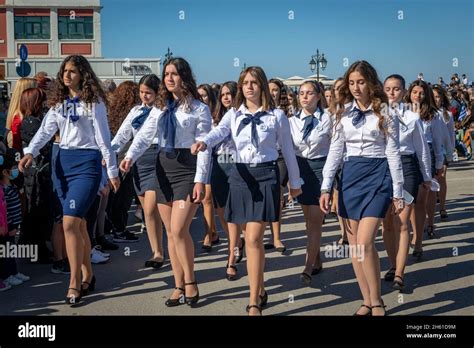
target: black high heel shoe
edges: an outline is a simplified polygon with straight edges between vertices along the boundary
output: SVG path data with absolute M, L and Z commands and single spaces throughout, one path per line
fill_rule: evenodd
M 246 309 L 247 313 L 249 313 L 251 308 L 255 308 L 259 310 L 259 314 L 262 315 L 262 307 L 257 305 L 247 305 Z
M 236 260 L 236 263 L 240 263 L 243 257 L 243 253 L 245 245 L 245 239 L 243 238 L 241 238 L 241 247 L 239 249 L 239 254 Z
M 384 309 L 384 313 L 383 316 L 386 316 L 386 312 L 385 307 L 386 309 L 386 305 L 384 305 L 384 301 L 382 300 L 381 299 L 381 304 L 373 306 L 371 308 L 373 311 L 373 308 L 382 308 Z
M 96 280 L 95 275 L 94 275 L 91 280 L 90 282 L 84 281 L 82 282 L 81 287 L 81 292 L 82 296 L 86 296 L 91 292 L 95 290 Z M 83 287 L 84 284 L 87 284 L 88 287 L 86 288 Z
M 259 295 L 259 296 L 261 300 L 260 305 L 260 307 L 263 307 L 267 305 L 268 299 L 268 295 L 265 289 L 264 291 L 264 295 Z
M 226 279 L 230 281 L 234 281 L 237 280 L 237 267 L 235 265 L 231 265 L 227 264 L 226 267 Z M 235 269 L 236 273 L 235 275 L 227 273 L 227 269 L 230 268 Z
M 195 296 L 189 297 L 185 296 L 185 301 L 187 305 L 191 306 L 196 303 L 198 302 L 199 298 L 199 289 L 197 289 L 197 293 Z M 193 282 L 185 283 L 185 286 L 190 285 L 197 285 L 197 282 L 195 281 Z
M 261 309 L 267 305 L 268 299 L 268 295 L 265 289 L 264 294 L 265 295 L 259 295 L 260 301 L 260 305 L 258 306 Z M 248 309 L 252 307 L 251 306 L 247 306 L 247 312 L 250 310 Z
M 78 295 L 80 296 L 74 296 L 74 295 L 70 297 L 66 296 L 65 303 L 70 305 L 73 306 L 77 304 L 81 301 L 82 297 L 82 292 L 78 289 L 74 288 L 70 288 L 67 290 L 73 290 L 80 294 Z
M 181 302 L 181 297 L 183 295 L 180 295 L 180 297 L 177 299 L 171 299 L 171 298 L 166 301 L 165 304 L 168 307 L 174 307 L 179 305 L 185 302 Z M 175 287 L 176 290 L 180 290 L 184 295 L 186 290 L 180 287 Z
M 368 306 L 364 304 L 362 304 L 356 312 L 355 312 L 353 316 L 372 316 L 372 307 Z M 358 311 L 363 307 L 369 310 L 368 311 L 366 314 L 358 314 Z

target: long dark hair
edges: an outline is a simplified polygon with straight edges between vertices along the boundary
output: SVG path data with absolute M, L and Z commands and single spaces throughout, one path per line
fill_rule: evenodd
M 384 91 L 382 82 L 381 82 L 375 69 L 371 64 L 364 60 L 354 62 L 344 74 L 343 81 L 339 89 L 339 97 L 336 103 L 336 120 L 335 127 L 339 123 L 345 110 L 344 104 L 354 100 L 349 88 L 349 78 L 350 74 L 357 71 L 363 76 L 367 84 L 369 92 L 369 99 L 371 102 L 374 114 L 379 118 L 378 125 L 379 129 L 385 133 L 386 129 L 384 123 L 384 117 L 381 112 L 384 104 L 387 105 L 388 99 Z
M 203 89 L 206 93 L 208 97 L 208 106 L 212 116 L 215 112 L 217 105 L 217 100 L 215 92 L 209 84 L 202 84 L 197 87 L 198 91 L 199 89 Z
M 423 100 L 420 105 L 419 113 L 420 117 L 423 121 L 429 121 L 437 114 L 437 109 L 434 100 L 434 95 L 432 90 L 426 82 L 421 80 L 414 80 L 411 84 L 405 97 L 405 101 L 411 104 L 413 103 L 411 99 L 411 93 L 414 87 L 418 86 L 422 88 L 424 92 L 424 96 Z
M 440 95 L 441 99 L 441 108 L 443 108 L 443 117 L 446 122 L 450 121 L 449 120 L 449 115 L 448 111 L 450 107 L 450 103 L 447 94 L 446 90 L 441 86 L 439 85 L 435 85 L 431 88 L 435 91 Z
M 147 74 L 149 75 L 144 75 L 139 81 L 138 86 L 144 85 L 149 88 L 153 90 L 157 95 L 156 97 L 158 97 L 159 88 L 160 86 L 160 82 L 161 82 L 158 76 L 154 74 Z
M 269 84 L 272 83 L 278 86 L 279 90 L 279 96 L 278 105 L 276 105 L 276 106 L 284 111 L 287 116 L 288 114 L 288 108 L 289 104 L 287 94 L 287 90 L 286 92 L 285 86 L 281 80 L 274 78 L 273 78 L 268 81 Z M 276 100 L 274 104 L 277 104 Z
M 213 119 L 213 123 L 216 125 L 219 124 L 222 119 L 224 115 L 228 110 L 223 104 L 222 101 L 222 92 L 224 87 L 228 88 L 231 94 L 232 100 L 232 105 L 236 97 L 237 93 L 237 83 L 234 81 L 228 81 L 224 83 L 223 83 L 220 88 L 218 93 L 217 102 L 217 106 L 215 111 L 212 115 Z
M 165 75 L 166 69 L 168 65 L 174 65 L 182 81 L 182 86 L 181 86 L 183 98 L 178 102 L 181 104 L 186 104 L 193 101 L 189 99 L 201 100 L 200 96 L 198 92 L 195 79 L 193 75 L 192 70 L 188 62 L 183 58 L 178 57 L 169 59 L 163 67 L 162 76 L 157 102 L 157 106 L 161 109 L 165 109 L 167 107 L 167 103 L 173 101 L 173 97 L 172 93 L 167 90 L 165 83 Z
M 86 103 L 97 103 L 101 101 L 107 105 L 108 103 L 105 93 L 100 82 L 87 59 L 80 55 L 71 55 L 64 59 L 61 65 L 55 81 L 52 85 L 48 97 L 48 104 L 51 108 L 58 104 L 62 104 L 69 94 L 69 88 L 65 86 L 63 77 L 66 64 L 71 63 L 77 68 L 81 77 L 79 88 L 80 90 L 79 98 Z

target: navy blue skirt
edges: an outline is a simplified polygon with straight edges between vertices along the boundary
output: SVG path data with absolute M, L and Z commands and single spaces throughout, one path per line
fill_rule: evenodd
M 156 170 L 156 166 L 157 158 L 159 151 L 159 145 L 153 144 L 146 150 L 142 156 L 138 159 L 133 167 L 133 179 L 135 191 L 138 196 L 143 196 L 146 191 L 155 191 L 157 194 L 158 184 Z
M 303 180 L 304 183 L 301 188 L 302 190 L 302 194 L 296 198 L 300 204 L 307 205 L 319 205 L 320 192 L 323 179 L 322 173 L 324 165 L 326 161 L 326 157 L 315 159 L 309 159 L 297 156 L 297 161 L 300 172 L 300 176 Z
M 211 187 L 214 204 L 214 208 L 222 208 L 226 207 L 227 202 L 229 194 L 229 182 L 228 182 L 230 173 L 234 165 L 233 160 L 231 155 L 217 155 L 213 154 L 213 160 L 211 176 Z
M 55 169 L 58 156 L 59 152 L 59 143 L 53 143 L 51 151 L 51 168 L 54 170 L 51 170 L 51 175 L 53 186 L 53 190 L 51 200 L 52 200 L 51 207 L 53 216 L 56 223 L 61 223 L 63 214 L 61 202 L 56 191 L 56 187 L 61 184 L 57 178 Z
M 421 172 L 419 168 L 419 163 L 417 157 L 414 155 L 401 155 L 402 166 L 404 179 L 404 189 L 414 197 L 414 203 L 416 203 L 416 198 L 418 193 L 419 185 L 423 182 L 423 178 Z
M 229 178 L 229 195 L 225 211 L 225 221 L 232 223 L 241 224 L 249 222 L 275 222 L 279 220 L 280 206 L 280 192 L 279 169 L 276 161 L 257 164 L 236 163 L 231 170 Z
M 101 155 L 98 150 L 90 149 L 61 149 L 60 147 L 54 168 L 56 179 L 54 185 L 62 206 L 64 216 L 70 216 L 84 218 L 95 198 L 98 193 L 102 175 Z
M 391 203 L 393 194 L 392 181 L 389 169 L 387 158 L 371 158 L 355 156 L 356 157 L 349 157 L 343 164 L 338 204 L 340 216 L 347 219 L 360 220 L 365 217 L 369 217 L 384 218 Z

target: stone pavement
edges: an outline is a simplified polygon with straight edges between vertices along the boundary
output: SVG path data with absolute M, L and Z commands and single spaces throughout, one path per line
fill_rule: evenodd
M 209 254 L 201 253 L 203 229 L 202 214 L 200 209 L 192 225 L 192 233 L 196 249 L 196 274 L 202 298 L 194 309 L 184 306 L 167 308 L 164 304 L 174 286 L 169 261 L 158 271 L 143 268 L 144 262 L 149 256 L 150 250 L 146 235 L 140 235 L 139 243 L 121 244 L 119 250 L 111 252 L 111 260 L 108 264 L 94 266 L 97 282 L 97 290 L 87 297 L 81 306 L 72 308 L 63 303 L 68 285 L 68 276 L 49 273 L 51 265 L 32 264 L 23 259 L 19 261 L 20 271 L 30 276 L 32 280 L 0 294 L 0 315 L 246 315 L 245 308 L 248 303 L 248 288 L 245 259 L 238 265 L 239 280 L 232 282 L 225 280 L 225 270 L 227 246 L 224 233 L 220 233 L 221 243 Z M 424 241 L 424 258 L 417 263 L 410 254 L 404 282 L 408 285 L 403 294 L 392 290 L 389 283 L 382 281 L 382 293 L 389 315 L 474 315 L 474 213 L 474 161 L 463 161 L 453 164 L 448 171 L 448 196 L 447 207 L 450 219 L 442 223 L 436 215 L 437 239 Z M 282 238 L 288 250 L 284 255 L 273 251 L 266 252 L 265 283 L 269 296 L 268 306 L 264 311 L 264 315 L 351 315 L 361 303 L 361 298 L 350 261 L 346 258 L 333 258 L 324 256 L 326 249 L 339 239 L 339 228 L 334 218 L 328 218 L 324 226 L 321 250 L 324 264 L 323 272 L 313 278 L 312 287 L 304 287 L 300 284 L 299 275 L 303 270 L 305 247 L 305 238 L 303 216 L 300 208 L 297 204 L 294 209 L 285 209 L 283 217 Z M 389 266 L 380 235 L 376 241 L 384 274 Z M 130 247 L 130 256 L 125 255 L 124 247 Z M 132 230 L 138 231 L 138 225 L 133 225 Z

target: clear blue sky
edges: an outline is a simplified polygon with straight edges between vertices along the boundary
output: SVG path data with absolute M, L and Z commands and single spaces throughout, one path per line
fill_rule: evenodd
M 436 81 L 440 75 L 448 82 L 452 73 L 467 73 L 469 80 L 474 80 L 474 0 L 229 0 L 101 0 L 102 9 L 102 45 L 103 56 L 109 58 L 164 58 L 168 45 L 175 56 L 182 56 L 188 60 L 199 83 L 222 82 L 226 80 L 236 80 L 243 64 L 263 66 L 268 78 L 277 76 L 285 78 L 295 75 L 306 77 L 311 74 L 308 63 L 317 48 L 326 55 L 328 62 L 326 70 L 321 73 L 333 78 L 341 77 L 347 68 L 343 64 L 346 57 L 350 63 L 360 59 L 368 60 L 378 71 L 381 79 L 393 73 L 402 74 L 408 82 L 416 78 L 419 72 L 424 72 L 425 80 Z M 234 58 L 239 58 L 241 67 L 234 67 Z M 180 11 L 184 11 L 185 20 L 179 20 Z M 289 11 L 293 11 L 295 19 L 289 20 Z M 453 61 L 457 57 L 459 67 L 453 67 Z M 403 11 L 403 20 L 399 19 L 399 11 Z

